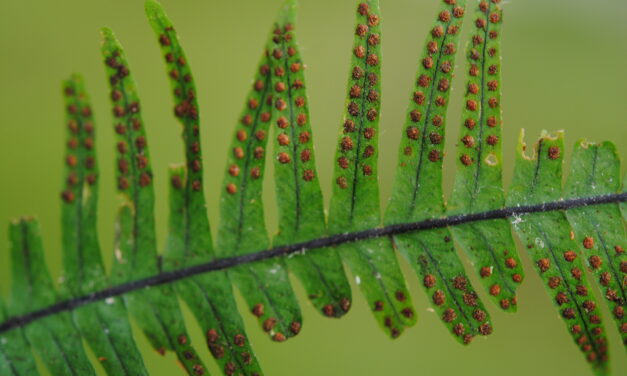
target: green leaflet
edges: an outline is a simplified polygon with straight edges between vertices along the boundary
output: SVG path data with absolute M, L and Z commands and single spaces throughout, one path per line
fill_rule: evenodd
M 183 126 L 183 136 L 186 154 L 186 166 L 171 168 L 170 175 L 171 188 L 170 193 L 170 226 L 164 261 L 164 269 L 173 270 L 188 265 L 208 260 L 213 257 L 213 249 L 202 187 L 202 173 L 198 110 L 196 98 L 196 90 L 189 66 L 172 24 L 158 2 L 149 0 L 146 3 L 146 13 L 159 41 L 166 63 L 175 102 L 174 113 Z M 261 370 L 245 334 L 243 323 L 237 309 L 230 282 L 225 272 L 220 271 L 205 275 L 195 276 L 176 283 L 176 289 L 191 309 L 205 334 L 209 348 L 225 374 L 240 373 L 247 375 L 262 375 Z
M 45 307 L 57 302 L 58 298 L 45 263 L 39 225 L 36 220 L 29 218 L 25 218 L 12 222 L 9 227 L 9 238 L 11 243 L 12 283 L 10 307 L 11 316 L 22 314 Z M 95 371 L 86 356 L 82 345 L 80 336 L 73 324 L 70 313 L 62 313 L 41 319 L 24 328 L 25 335 L 29 343 L 35 348 L 43 362 L 53 375 L 94 375 Z
M 272 110 L 272 121 L 275 125 L 273 133 L 274 142 L 273 155 L 275 170 L 274 176 L 279 217 L 279 231 L 274 240 L 274 246 L 284 245 L 314 239 L 326 234 L 323 200 L 315 165 L 313 138 L 304 73 L 305 66 L 299 51 L 294 33 L 296 9 L 296 1 L 287 0 L 283 6 L 282 12 L 274 26 L 274 48 L 268 50 L 271 70 L 271 90 L 274 106 Z M 351 303 L 351 291 L 338 254 L 332 250 L 320 250 L 288 258 L 287 265 L 301 280 L 314 306 L 325 315 L 331 317 L 341 317 L 349 310 Z
M 29 345 L 27 342 L 22 329 L 16 329 L 0 335 L 0 376 L 22 376 L 39 375 L 36 365 L 31 353 Z M 0 323 L 7 318 L 5 306 L 1 297 L 0 300 Z
M 62 208 L 63 257 L 66 284 L 74 297 L 109 287 L 103 266 L 97 234 L 98 173 L 94 140 L 95 132 L 91 107 L 80 76 L 74 75 L 63 83 L 67 116 L 68 136 L 66 147 L 66 177 Z M 73 312 L 75 321 L 80 331 L 109 375 L 147 375 L 142 358 L 135 344 L 124 306 L 118 298 L 92 305 L 81 307 Z
M 146 136 L 140 114 L 140 106 L 135 84 L 122 48 L 110 29 L 102 29 L 103 39 L 102 52 L 110 85 L 118 152 L 117 169 L 118 191 L 124 199 L 118 217 L 114 263 L 111 279 L 118 282 L 124 282 L 150 276 L 158 273 L 154 218 L 154 193 L 152 183 L 152 173 Z M 189 374 L 196 374 L 204 372 L 205 368 L 192 346 L 186 331 L 177 298 L 171 285 L 164 285 L 125 295 L 125 300 L 130 311 L 156 350 L 162 353 L 167 349 L 175 351 L 179 360 Z
M 627 301 L 625 290 L 627 283 L 627 256 L 625 252 L 627 241 L 624 225 L 618 206 L 614 204 L 608 204 L 591 207 L 572 208 L 566 211 L 567 217 L 574 230 L 575 240 L 579 245 L 579 255 L 585 259 L 588 267 L 592 271 L 614 317 L 624 344 L 627 345 L 627 321 L 625 317 L 625 305 Z M 620 161 L 614 145 L 609 142 L 597 144 L 580 141 L 576 144 L 571 166 L 571 171 L 565 187 L 565 199 L 617 193 L 620 189 Z
M 381 34 L 379 0 L 358 2 L 356 13 L 356 26 L 344 119 L 336 151 L 334 180 L 329 219 L 329 227 L 333 233 L 361 230 L 381 225 L 377 165 L 381 84 L 381 53 L 380 42 Z M 412 326 L 416 319 L 409 294 L 389 238 L 379 238 L 343 245 L 339 248 L 343 259 L 349 265 L 379 324 L 393 338 L 398 337 L 406 327 Z
M 502 179 L 502 150 L 501 131 L 502 123 L 500 85 L 501 58 L 500 53 L 502 10 L 498 4 L 483 1 L 479 3 L 474 20 L 476 32 L 471 35 L 467 52 L 468 80 L 460 130 L 460 142 L 457 147 L 457 171 L 454 189 L 448 209 L 449 214 L 473 213 L 502 208 L 505 202 Z M 516 289 L 523 280 L 524 274 L 508 221 L 503 219 L 466 224 L 450 228 L 456 240 L 469 256 L 485 288 L 496 303 L 503 309 L 510 312 L 516 311 Z
M 607 341 L 601 321 L 600 310 L 589 288 L 582 261 L 575 251 L 578 245 L 571 237 L 571 228 L 563 212 L 555 211 L 551 212 L 529 214 L 512 218 L 511 222 L 533 261 L 536 269 L 547 286 L 547 290 L 574 339 L 596 372 L 601 375 L 607 373 Z M 535 155 L 529 157 L 524 154 L 526 146 L 520 136 L 513 180 L 507 199 L 508 206 L 536 204 L 561 199 L 562 188 L 563 132 L 554 137 L 544 133 L 535 147 Z
M 444 214 L 444 204 L 442 194 L 442 162 L 446 114 L 458 41 L 464 13 L 465 1 L 443 2 L 437 21 L 426 42 L 425 51 L 417 77 L 399 150 L 399 159 L 392 196 L 385 215 L 385 224 L 393 224 L 435 218 Z M 423 285 L 430 297 L 438 314 L 460 342 L 468 344 L 476 334 L 488 335 L 492 330 L 489 316 L 467 277 L 463 266 L 456 254 L 449 230 L 445 228 L 394 236 L 395 245 L 412 266 L 423 281 Z
M 268 128 L 272 120 L 272 70 L 267 54 L 278 46 L 271 34 L 256 74 L 252 88 L 248 95 L 246 104 L 234 133 L 226 168 L 220 206 L 221 220 L 218 235 L 217 248 L 221 256 L 251 253 L 270 246 L 265 224 L 262 197 L 265 156 L 267 152 Z M 291 287 L 283 258 L 269 260 L 237 267 L 230 270 L 229 275 L 244 297 L 253 315 L 257 317 L 262 328 L 276 341 L 280 342 L 299 333 L 302 325 L 302 318 L 299 306 Z

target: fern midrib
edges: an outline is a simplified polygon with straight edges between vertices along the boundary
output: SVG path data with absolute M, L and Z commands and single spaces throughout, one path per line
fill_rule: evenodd
M 535 222 L 531 222 L 536 231 L 544 238 L 544 244 L 546 244 L 551 256 L 553 262 L 556 266 L 563 282 L 566 286 L 566 290 L 570 299 L 577 310 L 577 313 L 579 320 L 576 320 L 583 324 L 586 335 L 593 349 L 594 353 L 598 354 L 598 348 L 596 342 L 591 339 L 594 338 L 588 325 L 588 321 L 584 315 L 580 306 L 572 290 L 571 286 L 562 269 L 559 263 L 560 261 L 555 253 L 554 248 L 550 240 L 546 234 Z
M 46 330 L 50 336 L 54 344 L 58 350 L 63 360 L 63 362 L 66 367 L 69 371 L 71 375 L 77 375 L 77 374 L 74 370 L 70 361 L 69 360 L 68 356 L 62 346 L 54 331 L 49 329 L 49 328 L 44 322 L 42 325 Z
M 374 276 L 377 283 L 380 287 L 386 301 L 388 305 L 391 309 L 397 321 L 401 327 L 406 326 L 395 305 L 394 306 L 394 301 L 391 297 L 386 285 L 383 283 L 379 269 L 373 264 L 372 260 L 367 251 L 363 253 L 362 247 L 360 247 L 360 244 L 356 243 L 358 251 L 356 253 L 357 256 L 365 259 L 372 272 L 372 276 Z M 387 239 L 391 242 L 392 240 L 386 237 L 384 241 Z
M 118 364 L 122 369 L 125 375 L 132 375 L 126 367 L 126 365 L 119 353 L 114 341 L 111 341 L 109 334 L 110 330 L 105 324 L 107 320 L 103 320 L 97 305 L 94 310 L 97 318 L 97 320 L 101 327 L 102 331 L 105 335 L 106 340 L 110 347 L 113 351 L 113 353 L 116 358 Z
M 434 74 L 429 94 L 427 109 L 424 115 L 424 122 L 421 128 L 421 141 L 419 161 L 416 170 L 416 176 L 414 182 L 412 198 L 410 204 L 408 207 L 408 218 L 411 218 L 416 206 L 416 201 L 418 193 L 420 189 L 420 180 L 424 158 L 426 151 L 426 131 L 429 125 L 428 123 L 434 101 L 435 94 L 437 87 L 435 80 L 441 67 L 440 65 L 444 51 L 443 47 L 450 35 L 448 31 L 450 25 L 454 22 L 451 20 L 446 25 L 446 29 L 445 34 L 442 39 L 442 42 L 439 46 L 438 57 L 434 66 Z
M 287 329 L 287 325 L 285 322 L 284 317 L 280 314 L 280 310 L 275 307 L 279 307 L 278 306 L 268 293 L 261 279 L 253 268 L 249 267 L 248 269 L 250 273 L 255 279 L 257 285 L 259 289 L 265 297 L 275 315 L 271 317 L 276 317 L 277 323 L 281 323 L 284 329 Z
M 608 261 L 610 270 L 614 281 L 622 281 L 614 263 L 617 259 L 611 256 L 608 249 L 607 244 L 601 231 L 600 230 L 601 224 L 596 220 L 596 216 L 586 216 L 592 223 L 598 238 L 601 243 L 603 251 Z M 586 185 L 590 187 L 595 186 L 596 180 L 596 175 L 598 163 L 599 147 L 593 147 L 594 153 L 592 160 L 591 173 L 587 176 L 590 176 Z M 619 282 L 615 284 L 618 285 L 623 301 L 627 300 L 625 289 L 625 285 Z
M 75 227 L 77 243 L 76 248 L 78 262 L 78 268 L 76 269 L 78 273 L 78 283 L 83 286 L 84 280 L 84 263 L 83 234 L 83 195 L 85 179 L 84 166 L 86 152 L 82 146 L 81 138 L 79 136 L 79 145 L 77 149 L 78 159 L 78 166 L 82 166 L 77 169 L 78 175 L 78 179 L 76 197 L 74 202 L 76 217 L 76 227 Z M 83 119 L 79 116 L 77 116 L 78 129 L 80 133 L 84 132 L 84 124 Z M 75 89 L 76 95 L 74 101 L 75 106 L 79 109 L 78 113 L 80 113 L 80 103 L 77 97 L 79 94 Z M 72 252 L 72 250 L 67 251 Z
M 0 333 L 6 332 L 14 328 L 23 326 L 48 316 L 67 311 L 98 301 L 119 296 L 149 287 L 163 285 L 204 273 L 227 269 L 297 253 L 306 250 L 311 251 L 369 239 L 409 233 L 416 233 L 433 229 L 459 225 L 467 223 L 497 219 L 501 219 L 528 214 L 567 210 L 575 208 L 606 204 L 615 204 L 627 202 L 627 192 L 622 193 L 565 199 L 561 199 L 528 205 L 524 204 L 476 213 L 460 214 L 412 222 L 402 223 L 358 231 L 327 236 L 303 242 L 280 246 L 247 254 L 217 259 L 207 262 L 170 271 L 166 271 L 134 281 L 125 282 L 82 296 L 57 302 L 46 307 L 17 316 L 11 317 L 0 323 Z
M 300 229 L 301 205 L 301 197 L 298 160 L 298 146 L 295 128 L 294 104 L 293 101 L 291 75 L 291 70 L 289 66 L 289 58 L 285 58 L 284 66 L 287 84 L 287 99 L 290 119 L 289 120 L 289 126 L 292 143 L 292 163 L 294 186 L 294 192 L 295 206 L 294 210 L 295 214 L 293 228 L 294 234 L 298 234 Z M 281 41 L 281 45 L 284 56 L 287 56 L 288 56 L 286 48 L 285 38 L 283 37 Z
M 457 296 L 450 286 L 448 278 L 441 270 L 439 266 L 438 262 L 432 255 L 427 244 L 423 240 L 419 239 L 419 242 L 425 253 L 426 253 L 439 276 L 439 278 L 442 282 L 447 290 L 448 293 L 457 307 L 462 316 L 463 316 L 466 323 L 474 332 L 477 327 L 473 324 L 471 319 L 467 316 L 466 312 L 461 304 L 458 300 Z
M 248 186 L 249 170 L 252 154 L 253 143 L 252 141 L 246 144 L 246 148 L 245 159 L 243 169 L 243 174 L 241 184 L 241 193 L 239 196 L 239 200 L 237 229 L 235 245 L 234 249 L 239 249 L 241 242 L 244 223 L 246 222 L 245 216 L 246 217 L 244 208 L 246 207 L 245 201 L 246 195 L 248 192 Z M 268 93 L 271 86 L 271 78 L 269 72 L 265 79 L 263 90 L 260 96 L 261 102 L 258 109 L 255 113 L 251 135 L 255 133 L 259 124 L 260 113 L 262 113 L 263 105 L 267 99 Z M 261 231 L 266 232 L 265 225 L 263 225 Z M 265 61 L 269 62 L 269 58 Z M 259 222 L 263 224 L 263 220 Z
M 500 277 L 499 279 L 502 281 L 506 281 L 508 277 L 504 270 L 503 266 L 498 257 L 490 241 L 486 236 L 483 231 L 479 229 L 475 226 L 471 224 L 470 226 L 475 232 L 479 234 L 485 244 L 488 251 L 493 260 L 493 264 L 496 265 L 496 268 Z M 511 287 L 510 283 L 505 283 L 504 286 L 513 296 L 517 292 Z
M 476 199 L 479 194 L 479 183 L 481 172 L 484 166 L 482 159 L 484 148 L 484 134 L 485 126 L 484 122 L 485 118 L 485 109 L 487 104 L 486 85 L 487 66 L 486 62 L 487 52 L 487 48 L 489 37 L 490 22 L 487 15 L 491 12 L 493 6 L 493 2 L 489 2 L 488 10 L 485 13 L 485 21 L 484 42 L 482 48 L 481 73 L 481 91 L 480 102 L 481 100 L 479 119 L 479 133 L 477 151 L 477 157 L 475 173 L 473 177 L 474 180 L 473 185 L 472 199 L 468 201 L 468 210 L 472 212 Z M 496 125 L 500 127 L 500 123 Z M 502 204 L 502 198 L 500 203 Z
M 361 95 L 358 133 L 357 138 L 356 153 L 354 162 L 353 180 L 351 190 L 352 193 L 351 198 L 351 203 L 349 215 L 349 222 L 352 228 L 357 197 L 359 165 L 361 162 L 361 147 L 366 113 L 365 109 L 367 86 L 368 78 L 368 74 L 372 72 L 369 67 L 369 64 L 365 64 L 366 69 L 363 78 L 363 82 L 361 86 Z M 370 52 L 370 43 L 366 42 L 366 51 L 364 56 L 368 57 Z M 379 197 L 372 197 L 373 201 L 377 201 L 377 207 L 379 203 L 378 201 Z M 374 34 L 372 33 L 368 33 L 368 37 Z M 373 136 L 377 138 L 377 135 Z
M 190 280 L 193 285 L 200 291 L 208 305 L 213 315 L 218 323 L 220 332 L 221 332 L 224 338 L 229 338 L 229 334 L 224 325 L 221 319 L 220 314 L 213 303 L 212 299 L 206 294 L 206 289 L 202 288 L 196 279 L 192 278 Z M 226 339 L 229 351 L 232 355 L 232 360 L 233 358 L 242 370 L 248 368 L 244 365 L 243 365 L 241 360 L 237 353 L 234 349 L 230 340 Z

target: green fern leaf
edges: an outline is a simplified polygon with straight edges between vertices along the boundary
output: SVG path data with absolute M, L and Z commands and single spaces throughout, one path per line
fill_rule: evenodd
M 130 73 L 129 66 L 122 48 L 112 32 L 108 29 L 103 29 L 103 43 L 102 52 L 110 85 L 116 134 L 118 139 L 118 154 L 117 167 L 118 191 L 124 199 L 118 218 L 118 230 L 112 278 L 120 282 L 125 282 L 156 274 L 160 271 L 157 261 L 154 221 L 154 195 L 149 153 L 144 125 L 141 118 L 139 101 L 135 83 Z M 130 312 L 135 318 L 156 350 L 163 353 L 167 350 L 175 351 L 179 360 L 189 374 L 195 374 L 206 369 L 191 345 L 173 287 L 169 284 L 125 295 L 125 300 Z
M 571 228 L 563 212 L 551 212 L 529 214 L 510 219 L 512 224 L 531 257 L 536 269 L 546 285 L 547 290 L 565 322 L 569 331 L 597 373 L 604 375 L 607 371 L 607 341 L 601 321 L 600 309 L 589 288 L 581 258 L 576 256 L 577 243 L 570 237 Z M 514 176 L 507 200 L 508 206 L 527 205 L 559 200 L 562 194 L 563 133 L 561 131 L 554 137 L 544 133 L 535 147 L 535 153 L 531 158 L 525 155 L 526 147 L 521 136 L 514 171 Z
M 164 269 L 174 270 L 182 267 L 207 261 L 214 257 L 205 201 L 202 189 L 202 166 L 198 106 L 196 98 L 196 90 L 190 67 L 172 24 L 164 12 L 160 4 L 153 0 L 147 0 L 146 5 L 146 13 L 159 41 L 166 63 L 175 102 L 174 113 L 183 126 L 183 137 L 186 155 L 186 166 L 170 169 L 170 210 L 169 231 L 164 260 Z M 208 347 L 226 375 L 238 372 L 248 375 L 262 375 L 261 370 L 249 342 L 246 338 L 243 323 L 237 309 L 230 282 L 225 272 L 220 271 L 207 275 L 201 275 L 178 282 L 175 286 L 178 293 L 190 307 L 206 336 Z
M 442 194 L 442 161 L 447 108 L 459 35 L 465 10 L 465 1 L 444 1 L 437 21 L 426 42 L 425 51 L 417 77 L 399 151 L 399 158 L 392 196 L 386 212 L 385 223 L 390 224 L 422 220 L 441 216 L 445 212 Z M 476 334 L 488 335 L 492 332 L 489 316 L 466 275 L 464 268 L 455 251 L 449 229 L 442 228 L 417 233 L 394 236 L 395 247 L 403 254 L 419 276 L 438 314 L 459 341 L 467 345 Z
M 614 204 L 606 204 L 593 207 L 574 208 L 566 211 L 567 217 L 573 227 L 576 241 L 579 245 L 579 256 L 585 258 L 588 268 L 592 271 L 615 320 L 624 344 L 627 345 L 627 321 L 625 317 L 625 305 L 627 301 L 625 286 L 627 279 L 627 256 L 624 250 L 627 246 L 627 239 L 618 206 Z M 590 144 L 582 140 L 576 144 L 571 166 L 571 170 L 565 189 L 565 198 L 586 197 L 602 194 L 612 194 L 618 192 L 620 187 L 620 160 L 613 143 Z
M 329 218 L 329 227 L 332 234 L 365 229 L 381 225 L 377 168 L 378 148 L 378 132 L 381 88 L 380 11 L 378 0 L 358 2 L 356 13 L 356 25 L 345 113 L 336 152 L 334 181 Z M 415 324 L 416 318 L 408 291 L 389 238 L 378 238 L 341 246 L 339 250 L 343 259 L 350 267 L 379 325 L 393 338 L 398 337 L 405 328 Z
M 25 337 L 23 331 L 19 328 L 6 333 L 0 334 L 0 376 L 17 376 L 38 375 L 36 365 Z M 0 297 L 0 322 L 4 321 L 7 317 L 6 306 Z
M 279 231 L 273 243 L 277 246 L 314 239 L 325 235 L 326 231 L 322 195 L 315 165 L 313 138 L 304 73 L 305 65 L 301 57 L 294 33 L 296 9 L 296 1 L 288 0 L 283 6 L 282 13 L 274 27 L 275 48 L 268 51 L 271 70 L 271 84 L 273 103 L 272 120 L 275 125 L 273 155 L 275 170 L 274 174 L 279 217 Z M 309 297 L 319 312 L 331 317 L 341 317 L 349 310 L 351 302 L 351 291 L 339 257 L 336 253 L 330 250 L 323 250 L 304 254 L 287 259 L 287 265 L 301 280 Z
M 55 291 L 52 280 L 45 263 L 39 225 L 37 221 L 31 218 L 24 218 L 11 223 L 9 229 L 9 236 L 11 244 L 12 283 L 10 304 L 9 309 L 11 314 L 16 315 L 23 314 L 56 303 L 60 298 Z M 28 326 L 24 330 L 27 340 L 36 351 L 50 372 L 55 375 L 95 375 L 95 371 L 87 358 L 82 345 L 80 335 L 75 328 L 69 313 L 61 313 L 56 315 L 47 317 Z
M 247 254 L 267 247 L 270 245 L 265 224 L 262 199 L 262 190 L 269 126 L 272 119 L 272 68 L 268 53 L 279 47 L 271 32 L 266 48 L 266 52 L 262 58 L 244 109 L 234 135 L 227 164 L 221 201 L 221 221 L 218 236 L 218 249 L 222 255 Z M 281 342 L 299 333 L 302 325 L 302 318 L 299 306 L 291 287 L 284 259 L 273 259 L 253 264 L 239 266 L 229 271 L 229 275 L 242 293 L 253 315 L 257 317 L 264 331 L 268 332 L 273 340 Z M 284 8 L 277 22 L 281 24 L 288 9 Z
M 500 50 L 502 10 L 495 2 L 480 1 L 473 21 L 477 31 L 471 35 L 467 53 L 468 78 L 460 134 L 461 138 L 457 148 L 457 171 L 454 189 L 448 208 L 450 214 L 472 213 L 502 208 L 505 202 L 502 180 L 502 147 L 501 132 L 502 122 L 501 107 Z M 510 312 L 516 311 L 516 288 L 523 282 L 524 273 L 508 222 L 504 219 L 499 219 L 455 226 L 451 228 L 456 240 L 469 256 L 485 288 L 496 303 L 503 309 Z
M 95 148 L 95 131 L 92 111 L 81 76 L 74 75 L 63 83 L 66 106 L 68 131 L 65 187 L 62 195 L 63 201 L 62 212 L 63 258 L 66 284 L 71 293 L 75 297 L 94 292 L 109 286 L 103 266 L 97 234 L 98 172 Z M 80 308 L 73 312 L 76 325 L 109 375 L 146 375 L 147 371 L 134 341 L 123 303 L 118 299 L 111 300 Z

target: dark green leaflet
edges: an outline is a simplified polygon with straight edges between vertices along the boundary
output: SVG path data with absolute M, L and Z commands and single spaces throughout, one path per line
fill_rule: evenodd
M 198 105 L 196 99 L 196 90 L 189 65 L 172 24 L 164 12 L 160 4 L 153 0 L 147 0 L 146 5 L 146 13 L 155 32 L 164 55 L 175 102 L 174 113 L 183 126 L 183 137 L 186 154 L 186 166 L 172 168 L 170 175 L 170 225 L 164 260 L 164 268 L 170 270 L 205 261 L 214 257 L 211 236 L 202 187 L 202 165 Z M 225 272 L 220 271 L 183 280 L 175 285 L 178 293 L 190 307 L 205 334 L 209 348 L 225 374 L 236 372 L 248 375 L 261 375 L 261 370 L 245 334 L 243 323 L 237 309 L 230 282 Z
M 323 200 L 315 165 L 313 138 L 304 73 L 305 66 L 299 51 L 294 33 L 296 9 L 296 1 L 288 0 L 283 6 L 282 13 L 274 26 L 273 37 L 276 44 L 274 48 L 268 50 L 271 73 L 271 87 L 274 106 L 272 110 L 273 134 L 274 141 L 273 156 L 275 171 L 274 175 L 279 216 L 279 231 L 274 240 L 274 246 L 315 239 L 326 234 Z M 349 310 L 351 302 L 351 291 L 338 254 L 330 249 L 288 258 L 287 265 L 301 280 L 314 306 L 326 316 L 341 317 Z
M 11 315 L 18 315 L 48 306 L 59 300 L 45 263 L 39 225 L 36 220 L 29 218 L 24 218 L 11 223 L 9 229 L 9 237 L 11 244 L 12 285 L 9 309 Z M 81 343 L 81 338 L 73 323 L 70 313 L 62 313 L 40 320 L 24 328 L 26 338 L 36 351 L 52 375 L 94 375 L 95 371 L 87 358 Z
M 66 284 L 73 296 L 78 296 L 100 290 L 109 285 L 104 270 L 97 235 L 98 172 L 94 139 L 95 131 L 91 107 L 81 76 L 74 75 L 63 83 L 67 116 L 68 136 L 66 148 L 66 178 L 64 186 L 62 212 L 63 256 Z M 73 312 L 75 322 L 96 356 L 109 375 L 147 375 L 142 358 L 135 344 L 124 306 L 118 298 L 79 308 Z
M 437 21 L 426 42 L 426 50 L 419 69 L 399 151 L 399 158 L 392 196 L 386 212 L 385 223 L 392 224 L 438 217 L 444 214 L 444 204 L 442 194 L 442 161 L 447 108 L 459 36 L 464 13 L 465 1 L 443 2 Z M 397 248 L 407 259 L 419 276 L 439 315 L 459 341 L 466 344 L 477 334 L 488 335 L 492 330 L 489 316 L 467 277 L 463 265 L 456 254 L 449 229 L 436 229 L 413 234 L 395 236 L 394 241 Z
M 616 322 L 624 344 L 627 345 L 627 321 L 625 317 L 625 306 L 627 302 L 625 291 L 627 284 L 627 255 L 624 250 L 627 246 L 627 238 L 619 209 L 616 203 L 591 207 L 574 208 L 566 211 L 566 215 L 575 232 L 575 240 L 579 245 L 579 256 L 584 258 L 608 303 L 611 313 Z M 596 195 L 617 193 L 620 189 L 620 160 L 614 145 L 609 142 L 596 144 L 579 141 L 576 145 L 565 190 L 565 198 L 584 197 Z
M 597 373 L 605 374 L 607 370 L 607 341 L 601 321 L 598 305 L 589 289 L 581 257 L 577 257 L 576 251 L 577 245 L 571 237 L 571 228 L 563 212 L 549 212 L 524 215 L 510 219 L 522 243 L 526 248 L 538 272 L 547 286 L 547 291 L 558 309 L 574 339 Z M 524 154 L 525 146 L 522 140 L 522 133 L 519 143 L 513 181 L 507 199 L 508 206 L 525 205 L 553 201 L 561 198 L 562 190 L 563 134 L 559 132 L 555 138 L 544 133 L 535 147 L 535 155 L 529 157 Z
M 262 194 L 265 158 L 267 153 L 267 142 L 269 127 L 272 120 L 272 69 L 266 52 L 262 58 L 244 109 L 235 130 L 224 177 L 224 190 L 221 197 L 221 220 L 218 235 L 217 248 L 222 256 L 251 253 L 269 246 L 263 211 Z M 302 318 L 299 306 L 291 287 L 283 259 L 274 259 L 249 265 L 243 265 L 230 270 L 229 275 L 244 297 L 253 315 L 257 317 L 263 329 L 276 341 L 280 342 L 299 333 L 302 325 Z M 271 51 L 278 47 L 271 34 L 267 43 L 266 50 Z
M 333 233 L 361 230 L 381 225 L 377 166 L 381 84 L 381 59 L 380 42 L 381 34 L 379 0 L 358 2 L 356 10 L 356 24 L 345 112 L 336 152 L 334 180 L 329 219 L 329 227 Z M 343 259 L 349 265 L 379 324 L 392 338 L 398 337 L 405 328 L 415 324 L 416 318 L 408 291 L 389 238 L 381 238 L 343 245 L 340 250 Z
M 105 63 L 107 76 L 110 84 L 118 152 L 117 169 L 118 191 L 124 199 L 118 217 L 114 263 L 112 273 L 112 281 L 123 282 L 138 279 L 159 273 L 154 224 L 154 196 L 151 167 L 146 136 L 140 113 L 140 105 L 134 80 L 130 74 L 129 66 L 120 43 L 109 29 L 102 29 L 103 39 L 102 52 Z M 168 284 L 125 295 L 125 300 L 130 312 L 134 316 L 155 349 L 162 353 L 168 350 L 175 351 L 179 360 L 189 374 L 199 374 L 206 369 L 191 345 L 173 287 Z
M 0 335 L 0 376 L 34 376 L 39 374 L 28 343 L 21 328 Z M 0 297 L 0 322 L 5 320 L 7 317 L 6 309 L 3 301 Z
M 500 50 L 502 11 L 499 5 L 492 2 L 483 1 L 479 3 L 473 22 L 477 31 L 471 35 L 467 53 L 468 80 L 460 130 L 460 141 L 457 148 L 457 171 L 454 189 L 448 208 L 448 214 L 472 213 L 502 208 L 505 200 L 502 179 L 502 150 L 501 131 L 502 123 L 500 85 L 501 56 Z M 524 279 L 524 273 L 512 235 L 509 223 L 504 219 L 453 226 L 451 230 L 459 244 L 469 256 L 485 288 L 496 303 L 503 309 L 510 312 L 516 311 L 516 289 Z

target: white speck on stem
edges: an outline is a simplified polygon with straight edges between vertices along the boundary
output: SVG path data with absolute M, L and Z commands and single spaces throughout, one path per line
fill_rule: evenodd
M 358 286 L 361 282 L 361 278 L 359 276 L 355 276 L 355 281 Z
M 109 305 L 111 305 L 115 303 L 115 298 L 111 297 L 110 297 L 106 299 L 105 298 L 105 303 Z

